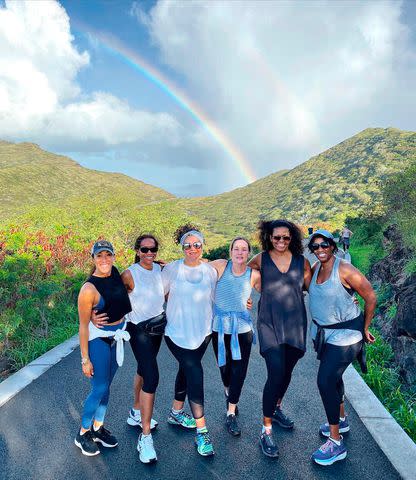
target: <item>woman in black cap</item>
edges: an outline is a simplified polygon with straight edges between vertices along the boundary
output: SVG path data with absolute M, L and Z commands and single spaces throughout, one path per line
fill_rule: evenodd
M 277 422 L 282 428 L 293 429 L 293 421 L 284 414 L 281 408 L 281 403 L 290 382 L 293 369 L 306 350 L 306 338 L 307 320 L 304 302 L 303 289 L 308 287 L 311 276 L 310 263 L 303 257 L 302 233 L 296 225 L 286 220 L 260 221 L 259 228 L 259 238 L 263 251 L 252 259 L 248 265 L 261 271 L 261 297 L 259 303 L 258 318 L 257 322 L 261 355 L 265 358 L 268 376 L 263 393 L 263 425 L 260 440 L 260 445 L 264 454 L 270 457 L 278 457 L 278 448 L 272 436 L 272 421 Z

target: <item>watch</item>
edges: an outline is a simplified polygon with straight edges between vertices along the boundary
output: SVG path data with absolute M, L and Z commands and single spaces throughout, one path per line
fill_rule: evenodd
M 90 361 L 91 360 L 87 357 L 82 357 L 81 360 L 81 364 L 84 365 Z

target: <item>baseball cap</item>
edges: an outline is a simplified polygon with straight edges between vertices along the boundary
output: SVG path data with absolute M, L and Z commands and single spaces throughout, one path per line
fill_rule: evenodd
M 92 256 L 96 255 L 101 252 L 104 251 L 109 251 L 113 256 L 114 254 L 114 249 L 111 243 L 105 240 L 102 240 L 95 242 L 91 250 L 91 252 Z
M 313 238 L 317 236 L 321 236 L 327 239 L 329 239 L 334 240 L 334 236 L 328 231 L 324 229 L 318 229 L 310 235 L 309 239 L 311 242 Z

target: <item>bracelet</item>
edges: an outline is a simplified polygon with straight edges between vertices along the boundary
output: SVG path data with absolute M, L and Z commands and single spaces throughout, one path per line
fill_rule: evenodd
M 91 360 L 87 357 L 82 357 L 81 360 L 81 364 L 84 365 L 90 361 Z

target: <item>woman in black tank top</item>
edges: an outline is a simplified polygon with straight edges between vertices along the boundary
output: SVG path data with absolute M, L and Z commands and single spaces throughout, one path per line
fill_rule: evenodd
M 293 428 L 293 421 L 282 412 L 281 403 L 290 382 L 293 369 L 306 350 L 306 338 L 307 320 L 303 294 L 304 286 L 308 287 L 311 275 L 310 263 L 303 257 L 302 233 L 296 225 L 286 220 L 260 221 L 259 228 L 259 238 L 263 251 L 252 259 L 248 265 L 261 271 L 261 295 L 258 307 L 258 318 L 257 323 L 261 356 L 265 358 L 268 375 L 263 394 L 263 425 L 260 443 L 263 453 L 270 457 L 278 457 L 278 449 L 272 437 L 272 425 L 273 421 L 283 428 L 289 429 Z

